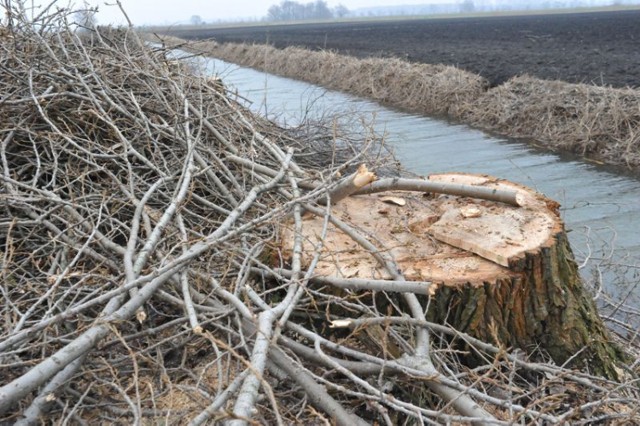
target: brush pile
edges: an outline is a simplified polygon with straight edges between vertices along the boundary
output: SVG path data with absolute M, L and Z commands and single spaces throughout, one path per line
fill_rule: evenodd
M 69 422 L 199 424 L 210 422 L 285 424 L 303 422 L 344 424 L 482 421 L 492 425 L 513 422 L 565 422 L 585 418 L 637 420 L 638 388 L 629 369 L 615 382 L 531 359 L 425 321 L 426 296 L 393 293 L 393 281 L 380 290 L 341 290 L 309 283 L 314 270 L 301 271 L 298 240 L 291 264 L 283 265 L 277 247 L 278 226 L 287 223 L 301 236 L 302 210 L 330 219 L 330 209 L 318 202 L 344 186 L 338 172 L 364 160 L 373 168 L 390 162 L 384 158 L 363 156 L 364 147 L 342 134 L 283 129 L 251 115 L 229 96 L 217 80 L 197 76 L 189 66 L 167 60 L 168 52 L 147 47 L 131 30 L 80 29 L 68 22 L 69 14 L 63 10 L 28 19 L 22 8 L 7 8 L 8 25 L 0 29 L 0 314 L 0 423 Z M 463 365 L 461 348 L 487 361 L 473 367 Z M 354 240 L 377 256 L 385 247 L 372 249 L 365 236 L 353 230 Z M 394 356 L 388 349 L 391 343 L 401 349 Z M 273 266 L 289 268 L 290 273 L 279 273 Z M 347 324 L 336 319 L 357 318 Z

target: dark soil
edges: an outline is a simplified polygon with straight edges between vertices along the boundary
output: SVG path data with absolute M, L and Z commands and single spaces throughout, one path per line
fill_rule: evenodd
M 618 87 L 640 87 L 640 10 L 629 11 L 471 18 L 402 20 L 348 23 L 324 23 L 183 30 L 176 28 L 166 33 L 188 39 L 214 38 L 219 42 L 237 42 L 268 43 L 280 48 L 294 45 L 314 49 L 329 49 L 357 57 L 401 57 L 413 62 L 453 65 L 487 78 L 493 87 L 516 75 L 527 74 L 540 78 Z

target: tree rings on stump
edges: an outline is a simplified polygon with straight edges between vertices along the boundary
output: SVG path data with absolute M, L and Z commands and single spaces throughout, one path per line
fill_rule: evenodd
M 446 324 L 485 341 L 511 348 L 543 349 L 560 365 L 570 359 L 570 365 L 612 378 L 617 376 L 616 364 L 620 356 L 600 318 L 590 297 L 584 289 L 558 211 L 557 203 L 530 189 L 514 183 L 485 176 L 450 173 L 430 176 L 428 180 L 518 191 L 521 208 L 497 202 L 443 194 L 397 191 L 347 197 L 331 208 L 331 214 L 355 228 L 380 250 L 393 258 L 406 280 L 430 283 L 431 302 L 428 317 L 432 321 Z M 350 278 L 390 279 L 388 272 L 365 250 L 347 235 L 330 224 L 324 241 L 320 260 L 314 271 L 314 276 Z M 307 215 L 303 221 L 303 266 L 309 264 L 322 235 L 324 218 Z M 281 236 L 285 257 L 290 256 L 293 240 L 293 227 L 284 227 Z

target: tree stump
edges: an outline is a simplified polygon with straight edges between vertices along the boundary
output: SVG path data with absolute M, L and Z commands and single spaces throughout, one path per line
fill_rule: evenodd
M 559 213 L 557 203 L 523 186 L 486 176 L 463 174 L 431 175 L 428 180 L 518 191 L 521 208 L 498 202 L 441 194 L 398 191 L 348 197 L 332 207 L 332 214 L 360 230 L 372 243 L 392 256 L 408 281 L 432 282 L 429 292 L 431 298 L 428 316 L 431 321 L 448 324 L 456 329 L 488 342 L 530 352 L 535 349 L 545 350 L 558 365 L 569 361 L 569 365 L 611 378 L 617 377 L 616 363 L 622 356 L 610 339 L 592 300 L 583 287 Z M 321 259 L 313 275 L 327 277 L 389 279 L 389 275 L 373 257 L 342 231 L 330 225 L 324 243 Z M 303 264 L 308 264 L 322 233 L 323 218 L 308 215 L 303 222 Z M 282 243 L 285 253 L 291 249 L 293 238 L 292 229 L 285 229 L 282 234 Z

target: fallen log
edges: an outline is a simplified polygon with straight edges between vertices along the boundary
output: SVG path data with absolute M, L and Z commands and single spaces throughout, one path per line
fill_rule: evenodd
M 424 282 L 430 294 L 428 317 L 433 322 L 446 323 L 469 335 L 505 348 L 520 348 L 530 353 L 543 352 L 556 362 L 610 378 L 618 377 L 617 363 L 621 360 L 620 352 L 611 341 L 592 300 L 584 289 L 558 211 L 558 204 L 540 194 L 517 184 L 485 176 L 452 173 L 430 176 L 424 187 L 451 186 L 478 188 L 478 192 L 511 192 L 519 207 L 496 201 L 472 199 L 462 196 L 403 191 L 393 191 L 351 196 L 332 207 L 332 214 L 356 228 L 379 248 L 394 259 L 407 281 Z M 348 235 L 329 225 L 320 260 L 315 268 L 316 282 L 346 291 L 356 291 L 354 283 L 369 291 L 384 290 L 383 280 L 387 280 L 389 292 L 395 291 L 392 278 L 369 253 L 362 250 Z M 323 217 L 306 218 L 304 226 L 303 265 L 320 242 Z M 293 240 L 291 228 L 282 232 L 282 245 L 286 255 Z M 377 285 L 366 288 L 363 280 L 372 280 Z M 363 194 L 374 183 L 357 193 Z M 388 182 L 385 189 L 395 189 Z

